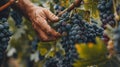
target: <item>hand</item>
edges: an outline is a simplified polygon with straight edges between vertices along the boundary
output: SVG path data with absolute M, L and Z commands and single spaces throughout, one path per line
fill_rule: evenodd
M 52 41 L 57 39 L 60 35 L 60 34 L 50 27 L 47 21 L 48 20 L 54 22 L 58 21 L 59 18 L 52 13 L 52 12 L 45 8 L 36 6 L 33 6 L 29 12 L 28 13 L 28 17 L 30 20 L 31 22 L 32 20 L 32 24 L 35 30 L 38 34 L 41 40 L 44 41 Z

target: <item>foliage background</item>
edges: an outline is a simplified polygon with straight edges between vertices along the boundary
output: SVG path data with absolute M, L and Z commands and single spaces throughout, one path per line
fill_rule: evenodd
M 9 22 L 10 26 L 10 30 L 14 32 L 14 34 L 11 38 L 10 42 L 8 43 L 10 44 L 8 48 L 8 52 L 11 47 L 12 47 L 16 48 L 18 56 L 17 60 L 19 61 L 21 67 L 28 67 L 26 66 L 27 64 L 27 58 L 31 56 L 32 52 L 31 50 L 31 46 L 30 42 L 36 37 L 37 37 L 37 35 L 33 28 L 32 29 L 32 25 L 31 22 L 26 19 L 23 17 L 22 27 L 20 28 L 15 27 L 14 21 L 10 16 L 9 20 L 10 24 Z M 92 20 L 90 18 L 92 17 L 93 18 L 101 24 L 99 17 L 99 11 L 97 9 L 97 5 L 99 0 L 84 0 L 85 4 L 78 8 L 77 11 L 88 21 Z M 52 49 L 50 48 L 54 48 L 54 42 L 44 43 L 39 42 L 38 45 L 38 49 L 37 47 L 38 51 L 42 54 L 40 55 L 45 55 Z M 52 0 L 33 0 L 31 1 L 37 5 L 42 5 L 46 8 L 50 9 L 53 13 L 54 12 L 53 7 L 54 4 Z M 60 0 L 61 6 L 63 6 L 67 7 L 75 0 Z M 34 67 L 42 67 L 42 65 L 44 62 L 45 61 L 41 61 L 37 62 L 32 62 L 34 63 Z M 52 51 L 51 52 L 50 56 L 53 56 L 54 54 L 54 50 Z M 116 4 L 120 3 L 120 0 L 116 0 L 119 1 L 115 4 L 118 5 Z M 76 67 L 78 67 L 77 65 L 78 65 L 80 64 L 76 64 L 76 65 Z M 111 64 L 110 66 L 112 67 Z M 103 67 L 102 65 L 101 67 Z

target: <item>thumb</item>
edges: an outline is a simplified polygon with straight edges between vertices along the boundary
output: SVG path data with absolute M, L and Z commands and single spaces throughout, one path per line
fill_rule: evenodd
M 46 16 L 50 21 L 57 22 L 59 19 L 59 17 L 58 17 L 51 12 L 50 10 L 46 9 L 45 8 L 44 12 Z

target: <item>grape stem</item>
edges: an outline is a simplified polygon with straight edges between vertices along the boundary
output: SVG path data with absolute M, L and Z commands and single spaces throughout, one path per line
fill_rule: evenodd
M 58 14 L 58 16 L 60 16 L 66 12 L 70 12 L 72 10 L 76 7 L 79 7 L 81 3 L 83 0 L 75 0 L 75 2 L 71 4 L 68 8 Z
M 4 5 L 0 7 L 0 13 L 2 11 L 8 7 L 15 2 L 10 0 L 9 2 L 8 2 Z

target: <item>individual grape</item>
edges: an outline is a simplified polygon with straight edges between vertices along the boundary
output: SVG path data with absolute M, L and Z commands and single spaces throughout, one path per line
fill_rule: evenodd
M 71 25 L 70 24 L 66 24 L 66 29 L 69 30 L 71 29 Z
M 2 25 L 0 25 L 0 30 L 3 30 L 4 28 L 4 26 Z
M 58 10 L 59 9 L 59 5 L 55 4 L 54 7 L 55 10 Z

